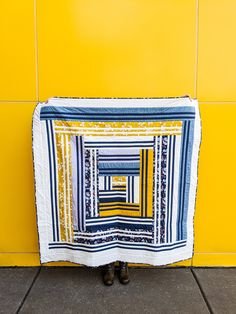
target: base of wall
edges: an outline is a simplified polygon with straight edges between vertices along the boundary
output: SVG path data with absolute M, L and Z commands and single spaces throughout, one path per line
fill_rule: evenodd
M 198 267 L 236 267 L 236 253 L 195 253 L 192 259 L 187 260 L 165 266 L 159 266 L 159 268 L 170 267 L 187 267 L 191 266 Z M 27 253 L 0 253 L 0 267 L 29 266 L 40 266 L 39 257 L 39 253 L 34 253 L 31 252 Z M 46 263 L 41 266 L 80 266 L 82 265 L 66 262 L 54 262 L 52 263 Z M 147 264 L 137 264 L 131 263 L 130 266 L 133 267 L 153 267 Z
M 9 267 L 10 265 L 11 267 L 18 266 L 40 266 L 39 259 L 39 253 L 33 253 L 31 252 L 27 253 L 13 252 L 15 253 L 9 252 L 5 253 L 0 253 L 0 265 L 1 267 L 5 266 Z
M 25 266 L 40 266 L 39 255 L 40 254 L 35 252 L 35 253 L 31 252 L 27 253 L 12 253 L 6 252 L 8 253 L 0 253 L 0 267 L 4 267 Z M 80 266 L 82 265 L 66 262 L 53 262 L 51 263 L 46 263 L 41 266 Z M 191 259 L 189 259 L 184 261 L 168 265 L 168 267 L 185 266 L 191 266 Z M 150 267 L 150 265 L 144 264 L 128 264 L 132 267 Z M 162 266 L 160 267 L 164 267 L 166 266 Z
M 192 266 L 197 267 L 202 267 L 204 266 L 209 267 L 215 267 L 219 266 L 224 267 L 236 267 L 236 253 L 229 253 L 224 252 L 220 253 L 195 253 L 192 260 Z

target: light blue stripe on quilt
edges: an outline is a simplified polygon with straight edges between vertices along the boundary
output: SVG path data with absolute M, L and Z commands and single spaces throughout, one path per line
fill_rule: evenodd
M 139 162 L 108 162 L 104 162 L 100 161 L 99 164 L 99 169 L 127 169 L 125 168 L 132 169 L 139 169 L 140 167 L 140 166 Z
M 133 115 L 142 115 L 146 114 L 150 115 L 161 114 L 166 115 L 177 114 L 181 113 L 182 114 L 186 113 L 191 114 L 195 114 L 195 108 L 186 106 L 180 107 L 144 107 L 114 108 L 108 107 L 104 108 L 94 107 L 73 107 L 51 106 L 46 106 L 41 108 L 41 115 L 60 113 L 61 114 L 69 114 L 74 115 L 72 114 L 97 115 L 101 116 L 106 115 L 118 115 L 122 116 Z
M 85 231 L 86 227 L 85 219 L 86 219 L 85 196 L 85 167 L 83 137 L 81 136 L 71 136 L 71 140 L 72 162 L 72 188 L 73 208 L 72 206 L 73 212 L 73 219 L 74 227 L 80 231 Z
M 188 199 L 189 201 L 190 174 L 191 176 L 191 164 L 193 144 L 194 126 L 194 121 L 185 121 L 183 127 L 183 134 L 181 148 L 180 174 L 179 197 L 179 209 L 177 223 L 177 240 L 187 239 L 187 212 L 189 204 Z

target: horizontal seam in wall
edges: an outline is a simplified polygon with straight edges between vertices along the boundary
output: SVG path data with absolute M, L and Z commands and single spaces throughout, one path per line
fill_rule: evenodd
M 198 100 L 199 104 L 236 104 L 236 100 L 230 101 L 222 101 L 224 100 L 218 101 L 212 101 Z M 0 100 L 0 103 L 37 103 L 38 101 L 36 100 Z M 44 101 L 40 101 L 41 102 L 45 102 L 45 99 Z
M 221 255 L 226 254 L 236 254 L 236 252 L 194 252 L 194 256 L 196 254 L 223 254 Z M 0 252 L 0 254 L 39 254 L 39 252 Z
M 0 103 L 4 103 L 2 104 L 7 103 L 12 103 L 10 104 L 19 103 L 21 104 L 22 103 L 35 103 L 38 101 L 34 100 L 32 100 L 28 101 L 30 100 L 26 101 L 22 100 L 23 101 L 11 100 L 0 100 Z
M 39 254 L 39 252 L 0 252 L 0 254 Z
M 198 100 L 199 104 L 236 104 L 236 101 L 207 101 L 199 100 L 199 102 Z
M 194 252 L 194 255 L 199 254 L 222 254 L 220 255 L 229 254 L 236 254 L 236 252 Z

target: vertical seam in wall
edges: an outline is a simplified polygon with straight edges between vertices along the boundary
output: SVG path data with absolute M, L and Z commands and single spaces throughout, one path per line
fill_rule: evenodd
M 38 70 L 38 35 L 37 18 L 37 0 L 34 0 L 34 24 L 35 42 L 35 61 L 36 79 L 36 100 L 39 101 L 39 87 Z
M 196 0 L 196 35 L 195 52 L 195 67 L 194 88 L 194 98 L 197 98 L 197 89 L 198 71 L 198 58 L 199 34 L 199 1 L 201 0 Z
M 196 35 L 195 33 L 196 38 L 195 47 L 195 62 L 194 79 L 194 98 L 197 98 L 197 88 L 198 70 L 198 47 L 199 39 L 198 41 L 199 33 L 199 1 L 201 0 L 196 0 L 196 10 L 195 14 L 196 14 L 195 18 L 196 22 L 196 30 L 195 28 Z M 194 255 L 193 255 L 191 259 L 191 266 L 193 266 L 194 262 Z M 196 240 L 196 234 L 194 231 L 194 243 Z M 194 252 L 192 253 L 194 254 Z M 196 211 L 196 208 L 195 209 Z

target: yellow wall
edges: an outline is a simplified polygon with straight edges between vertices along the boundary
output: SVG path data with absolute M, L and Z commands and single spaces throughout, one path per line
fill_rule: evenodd
M 202 122 L 202 141 L 200 158 L 197 203 L 194 223 L 195 231 L 194 258 L 176 265 L 212 266 L 217 265 L 236 265 L 236 203 L 235 199 L 236 153 L 236 43 L 235 39 L 236 23 L 235 15 L 236 9 L 236 0 L 54 0 L 21 0 L 3 1 L 0 12 L 0 113 L 1 117 L 0 132 L 1 141 L 0 186 L 0 265 L 39 265 L 31 146 L 31 119 L 33 110 L 38 100 L 42 101 L 52 96 L 103 97 L 154 97 L 184 95 L 188 94 L 199 99 Z

